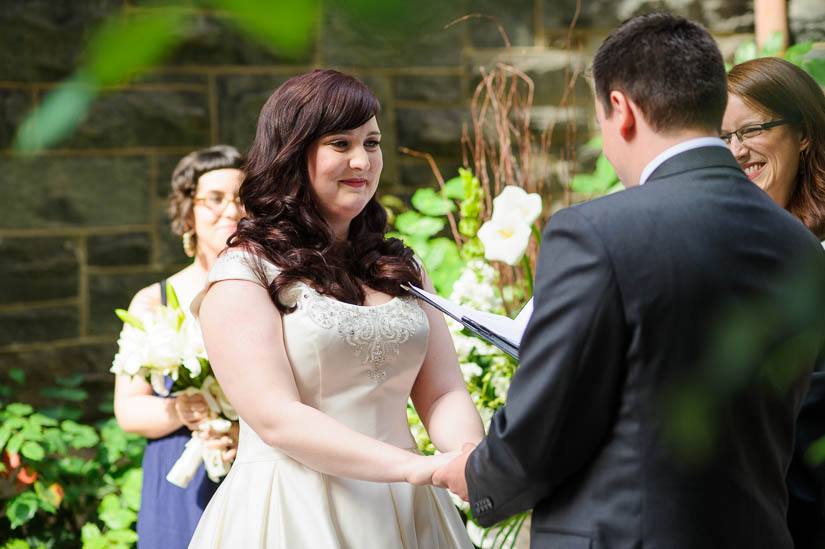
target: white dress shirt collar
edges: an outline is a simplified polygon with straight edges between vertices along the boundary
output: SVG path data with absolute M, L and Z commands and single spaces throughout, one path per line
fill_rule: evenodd
M 677 144 L 665 150 L 648 163 L 644 169 L 640 177 L 639 186 L 644 185 L 647 180 L 656 168 L 657 168 L 667 160 L 681 153 L 697 148 L 711 146 L 718 146 L 727 148 L 727 145 L 719 137 L 704 137 L 694 138 Z

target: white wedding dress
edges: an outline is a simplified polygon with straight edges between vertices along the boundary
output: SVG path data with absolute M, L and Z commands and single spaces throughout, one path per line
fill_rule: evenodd
M 431 486 L 419 487 L 404 483 L 379 483 L 332 476 L 313 470 L 263 442 L 241 417 L 239 448 L 232 468 L 205 510 L 190 544 L 190 549 L 307 549 L 346 548 L 407 549 L 472 548 L 464 526 L 446 491 Z M 297 284 L 281 293 L 282 303 L 298 308 L 283 318 L 285 345 L 302 402 L 316 408 L 361 433 L 405 449 L 416 448 L 408 427 L 406 412 L 407 399 L 426 352 L 429 330 L 427 319 L 414 297 L 396 297 L 384 305 L 364 307 L 344 303 L 321 295 L 305 284 Z M 259 281 L 251 268 L 251 257 L 238 250 L 229 250 L 218 259 L 209 275 L 207 286 L 216 281 L 230 279 Z M 269 281 L 278 271 L 273 265 L 264 261 Z M 192 308 L 196 315 L 204 292 L 194 299 Z

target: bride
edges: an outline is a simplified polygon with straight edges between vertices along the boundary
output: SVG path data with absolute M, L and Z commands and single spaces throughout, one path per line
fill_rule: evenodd
M 375 197 L 382 166 L 381 135 L 377 120 L 380 105 L 371 92 L 355 78 L 332 70 L 317 70 L 292 78 L 275 91 L 263 107 L 239 194 L 247 215 L 209 275 L 206 288 L 193 302 L 192 311 L 199 314 L 207 351 L 218 380 L 241 417 L 239 447 L 233 468 L 208 506 L 190 544 L 190 548 L 331 548 L 336 547 L 427 548 L 473 547 L 446 491 L 431 486 L 432 473 L 466 443 L 477 443 L 483 436 L 483 427 L 460 374 L 452 342 L 441 313 L 407 295 L 400 284 L 413 283 L 433 291 L 431 283 L 410 249 L 396 239 L 385 239 L 386 213 Z M 441 455 L 425 456 L 417 452 L 407 424 L 406 407 L 409 396 Z

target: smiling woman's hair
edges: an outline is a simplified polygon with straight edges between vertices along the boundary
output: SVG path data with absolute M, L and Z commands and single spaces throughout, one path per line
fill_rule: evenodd
M 825 94 L 813 78 L 802 69 L 791 63 L 778 58 L 768 57 L 754 59 L 734 66 L 728 74 L 728 92 L 737 96 L 750 108 L 769 117 L 794 121 L 793 125 L 808 142 L 807 149 L 800 155 L 795 188 L 785 208 L 807 226 L 820 240 L 825 239 Z
M 393 296 L 403 295 L 400 283 L 421 284 L 421 276 L 412 251 L 398 239 L 386 238 L 387 214 L 374 195 L 351 223 L 347 241 L 336 242 L 334 233 L 321 214 L 310 186 L 307 152 L 311 145 L 323 136 L 360 127 L 380 112 L 379 102 L 368 88 L 354 77 L 332 70 L 319 69 L 292 78 L 276 89 L 263 107 L 259 117 L 256 135 L 244 171 L 246 176 L 238 192 L 246 213 L 230 241 L 230 246 L 241 246 L 279 266 L 280 272 L 268 287 L 273 302 L 283 312 L 290 312 L 277 299 L 278 291 L 297 281 L 307 281 L 319 292 L 348 303 L 363 304 L 365 297 L 362 284 Z

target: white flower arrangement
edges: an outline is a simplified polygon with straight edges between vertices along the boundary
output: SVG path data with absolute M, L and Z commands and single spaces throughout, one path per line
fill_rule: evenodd
M 209 417 L 199 425 L 198 431 L 193 432 L 181 456 L 166 475 L 167 480 L 182 488 L 186 488 L 203 460 L 208 477 L 215 482 L 227 474 L 231 463 L 224 460 L 224 450 L 207 447 L 201 435 L 209 431 L 227 432 L 238 415 L 215 379 L 208 361 L 199 325 L 195 319 L 186 315 L 180 307 L 172 285 L 167 282 L 168 306 L 161 306 L 137 316 L 122 309 L 114 311 L 125 323 L 118 340 L 118 351 L 114 358 L 110 373 L 145 378 L 157 394 L 165 396 L 170 394 L 165 385 L 165 377 L 170 376 L 174 382 L 171 396 L 200 394 L 206 400 L 209 410 Z

